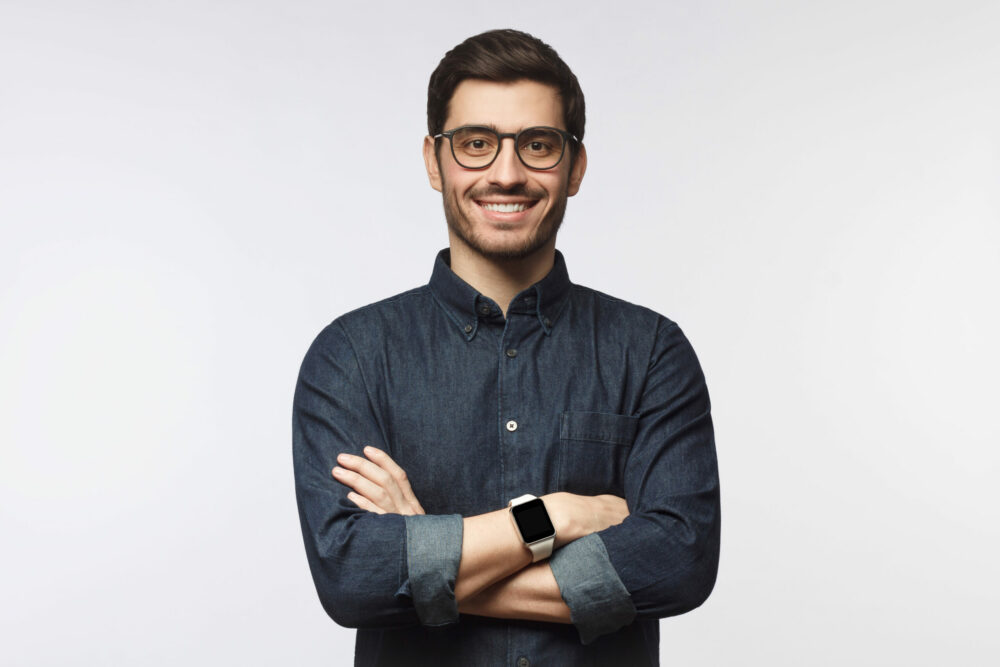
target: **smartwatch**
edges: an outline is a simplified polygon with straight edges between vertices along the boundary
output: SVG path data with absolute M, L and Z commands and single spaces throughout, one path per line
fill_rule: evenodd
M 553 550 L 555 535 L 555 530 L 542 500 L 534 495 L 526 494 L 511 500 L 508 505 L 512 520 L 526 546 L 532 553 L 532 563 L 549 557 Z

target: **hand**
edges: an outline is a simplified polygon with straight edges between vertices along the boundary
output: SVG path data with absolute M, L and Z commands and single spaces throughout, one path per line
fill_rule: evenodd
M 574 540 L 623 522 L 629 513 L 625 498 L 608 494 L 593 496 L 586 496 L 565 492 L 558 492 L 542 496 L 556 531 L 555 549 Z
M 380 514 L 391 513 L 406 515 L 425 514 L 423 509 L 412 490 L 405 471 L 384 452 L 376 448 L 370 446 L 363 448 L 367 458 L 343 453 L 337 456 L 337 460 L 340 465 L 332 470 L 333 478 L 354 490 L 346 496 L 360 508 Z

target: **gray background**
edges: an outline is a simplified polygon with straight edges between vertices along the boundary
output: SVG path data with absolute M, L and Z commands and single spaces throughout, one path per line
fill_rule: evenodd
M 999 337 L 1000 7 L 996 2 L 734 2 L 594 3 L 70 2 L 1 0 L 0 5 L 0 592 L 0 662 L 12 665 L 350 665 L 354 632 L 334 626 L 319 606 L 307 569 L 294 504 L 290 446 L 291 396 L 301 356 L 322 325 L 347 310 L 424 283 L 446 238 L 439 194 L 428 188 L 420 154 L 427 77 L 446 49 L 469 35 L 494 27 L 522 27 L 552 44 L 576 71 L 587 96 L 589 169 L 580 194 L 571 201 L 560 241 L 573 280 L 656 309 L 680 323 L 699 352 L 713 398 L 723 493 L 723 548 L 718 583 L 705 607 L 661 623 L 661 655 L 669 665 L 982 665 L 996 659 L 998 588 Z

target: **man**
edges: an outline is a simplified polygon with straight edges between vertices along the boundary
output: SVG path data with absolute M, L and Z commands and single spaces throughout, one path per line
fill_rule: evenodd
M 577 193 L 585 173 L 584 100 L 575 76 L 551 48 L 527 34 L 503 29 L 472 37 L 447 53 L 430 79 L 424 157 L 430 184 L 442 193 L 451 247 L 438 255 L 429 284 L 339 317 L 318 336 L 302 364 L 294 405 L 294 456 L 298 502 L 307 555 L 322 605 L 338 624 L 358 628 L 355 662 L 359 665 L 658 665 L 658 618 L 686 612 L 705 601 L 715 582 L 719 544 L 719 487 L 708 393 L 695 354 L 676 324 L 651 311 L 571 283 L 555 242 L 568 197 Z

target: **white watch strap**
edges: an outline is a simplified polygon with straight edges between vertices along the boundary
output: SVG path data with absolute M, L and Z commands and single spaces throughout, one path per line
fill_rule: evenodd
M 537 562 L 551 556 L 554 544 L 554 535 L 540 541 L 526 545 L 532 553 L 533 557 L 532 562 Z

